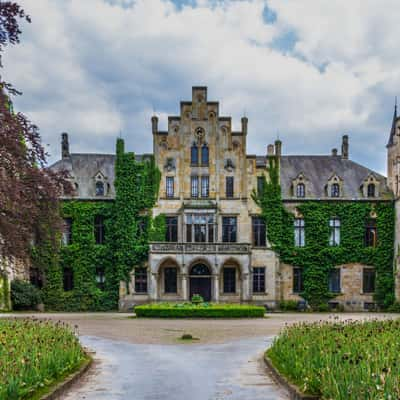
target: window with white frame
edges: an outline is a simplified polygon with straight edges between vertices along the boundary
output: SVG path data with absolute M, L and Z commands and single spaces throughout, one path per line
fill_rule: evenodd
M 304 247 L 305 245 L 305 222 L 303 218 L 295 218 L 294 223 L 294 236 L 295 246 L 298 247 Z
M 330 234 L 329 239 L 329 245 L 332 246 L 339 246 L 340 244 L 340 225 L 341 227 L 340 220 L 337 218 L 331 218 L 329 221 Z

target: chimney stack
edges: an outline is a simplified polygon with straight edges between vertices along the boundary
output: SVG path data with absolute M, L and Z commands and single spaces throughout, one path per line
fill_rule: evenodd
M 274 155 L 274 146 L 273 144 L 269 144 L 267 147 L 267 155 L 270 156 Z
M 156 116 L 152 116 L 151 120 L 152 124 L 152 131 L 153 135 L 157 134 L 158 130 L 158 117 Z
M 65 131 L 61 136 L 62 137 L 61 144 L 61 149 L 62 159 L 67 158 L 70 156 L 69 147 L 68 135 Z
M 338 151 L 337 148 L 333 148 L 332 151 L 332 156 L 337 156 L 338 155 Z
M 275 155 L 279 157 L 281 156 L 282 152 L 282 143 L 279 139 L 275 141 Z
M 342 158 L 344 159 L 348 159 L 349 157 L 349 140 L 348 135 L 343 135 L 342 140 Z
M 248 123 L 248 118 L 246 117 L 242 117 L 241 119 L 242 131 L 243 135 L 247 135 Z

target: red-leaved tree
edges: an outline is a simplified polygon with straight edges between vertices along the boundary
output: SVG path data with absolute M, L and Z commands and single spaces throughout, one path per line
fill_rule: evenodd
M 10 84 L 5 82 L 0 74 L 0 257 L 15 257 L 19 259 L 24 259 L 29 255 L 29 251 L 32 240 L 45 240 L 49 238 L 50 232 L 54 232 L 60 225 L 60 220 L 58 206 L 58 198 L 63 190 L 68 192 L 71 188 L 64 173 L 56 173 L 46 168 L 46 161 L 47 155 L 42 145 L 38 128 L 22 113 L 13 111 L 12 98 L 21 94 Z M 29 18 L 17 3 L 10 1 L 0 1 L 0 73 L 3 68 L 2 55 L 7 46 L 18 44 L 21 32 L 19 23 L 23 21 L 30 22 Z

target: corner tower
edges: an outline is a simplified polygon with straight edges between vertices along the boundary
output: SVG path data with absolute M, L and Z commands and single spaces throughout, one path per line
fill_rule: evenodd
M 400 119 L 397 114 L 397 99 L 396 99 L 394 111 L 390 133 L 389 138 L 387 145 L 387 174 L 388 180 L 387 182 L 389 187 L 393 192 L 396 198 L 398 198 L 400 193 L 399 183 L 400 171 Z

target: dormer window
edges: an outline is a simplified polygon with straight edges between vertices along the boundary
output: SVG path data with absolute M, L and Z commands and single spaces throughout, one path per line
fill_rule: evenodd
M 199 162 L 199 151 L 198 147 L 194 142 L 191 148 L 191 165 L 195 165 L 197 166 Z
M 331 197 L 335 197 L 336 198 L 340 197 L 340 187 L 338 183 L 333 183 L 331 186 Z
M 304 198 L 305 196 L 305 187 L 304 183 L 298 183 L 296 187 L 296 196 L 299 198 Z
M 375 197 L 375 185 L 374 183 L 370 183 L 369 185 L 368 183 L 367 190 L 367 197 Z
M 96 188 L 95 186 L 96 190 L 96 196 L 104 196 L 105 191 L 104 188 L 104 183 L 101 181 L 97 181 L 96 184 Z
M 207 144 L 203 144 L 201 151 L 201 162 L 202 166 L 208 166 L 209 164 L 209 149 Z

